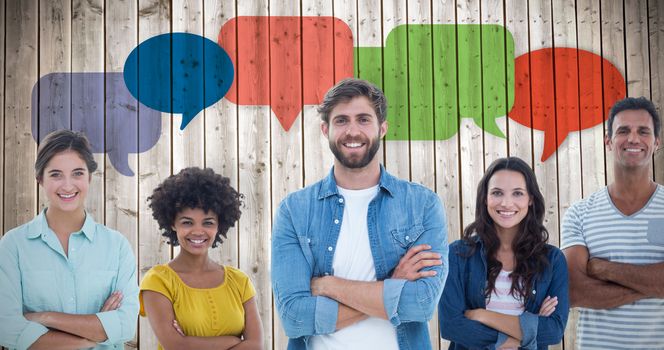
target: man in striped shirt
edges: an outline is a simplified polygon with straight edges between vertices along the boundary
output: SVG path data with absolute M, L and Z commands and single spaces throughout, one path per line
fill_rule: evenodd
M 652 178 L 653 154 L 661 142 L 660 134 L 661 121 L 652 102 L 644 98 L 627 98 L 616 103 L 610 111 L 605 140 L 606 149 L 613 154 L 614 181 L 606 187 L 570 207 L 562 222 L 562 248 L 568 262 L 570 285 L 570 305 L 579 307 L 580 317 L 577 326 L 578 349 L 664 349 L 664 186 L 656 184 Z

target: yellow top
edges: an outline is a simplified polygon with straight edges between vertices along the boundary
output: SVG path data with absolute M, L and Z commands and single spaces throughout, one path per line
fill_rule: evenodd
M 239 336 L 243 333 L 245 322 L 245 316 L 243 304 L 255 295 L 255 290 L 247 275 L 238 269 L 224 265 L 225 276 L 222 284 L 213 288 L 194 288 L 186 285 L 172 268 L 165 264 L 155 266 L 149 270 L 141 281 L 139 298 L 140 304 L 140 316 L 146 316 L 142 297 L 142 290 L 148 290 L 160 293 L 170 300 L 178 323 L 186 335 L 203 337 L 228 335 Z M 159 349 L 163 349 L 160 344 Z

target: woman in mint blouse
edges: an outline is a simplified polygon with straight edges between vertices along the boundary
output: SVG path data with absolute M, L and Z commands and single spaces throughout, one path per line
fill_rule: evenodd
M 119 233 L 95 222 L 91 215 L 85 211 L 84 204 L 92 174 L 97 168 L 88 141 L 82 134 L 66 130 L 50 133 L 40 144 L 35 165 L 36 179 L 48 199 L 48 207 L 32 220 L 7 232 L 0 242 L 0 345 L 13 349 L 75 349 L 84 348 L 107 349 L 122 348 L 124 342 L 134 337 L 138 308 L 138 292 L 135 259 L 129 242 Z

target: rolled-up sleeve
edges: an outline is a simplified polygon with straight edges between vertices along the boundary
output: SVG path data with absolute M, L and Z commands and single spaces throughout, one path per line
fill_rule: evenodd
M 7 234 L 4 238 L 0 239 L 0 281 L 2 281 L 2 288 L 0 288 L 0 345 L 14 349 L 28 349 L 39 337 L 48 332 L 48 328 L 38 323 L 27 320 L 23 315 L 22 285 L 20 279 L 20 271 L 18 263 L 17 247 L 12 240 L 13 236 Z
M 459 251 L 453 248 L 449 258 L 450 272 L 439 305 L 438 314 L 440 331 L 441 337 L 469 348 L 483 349 L 505 341 L 507 337 L 502 337 L 501 341 L 498 342 L 500 335 L 498 331 L 484 325 L 477 321 L 471 320 L 465 317 L 465 311 L 471 308 L 467 301 L 466 295 L 467 281 L 462 272 L 463 263 L 459 255 Z M 453 245 L 453 247 L 458 247 L 458 245 Z
M 338 314 L 338 302 L 330 298 L 319 296 L 311 296 L 311 285 L 313 256 L 306 242 L 300 242 L 291 217 L 288 197 L 280 205 L 275 216 L 273 230 L 272 247 L 271 277 L 276 307 L 287 337 L 292 338 L 333 333 L 336 329 L 336 325 Z
M 436 276 L 421 278 L 414 281 L 410 281 L 399 279 L 385 279 L 383 287 L 383 300 L 386 313 L 392 325 L 397 326 L 404 322 L 426 322 L 432 318 L 443 290 L 449 269 L 448 262 L 447 222 L 441 201 L 432 191 L 427 199 L 427 203 L 423 210 L 424 214 L 423 223 L 424 231 L 412 245 L 427 244 L 431 246 L 431 251 L 441 254 L 442 265 L 427 267 L 422 270 L 431 270 L 436 271 Z
M 139 308 L 138 295 L 139 290 L 137 280 L 136 261 L 130 245 L 126 240 L 123 240 L 120 250 L 120 260 L 116 286 L 115 290 L 120 290 L 123 296 L 121 306 L 115 310 L 96 313 L 107 335 L 107 340 L 99 344 L 106 345 L 116 344 L 133 339 L 136 332 L 137 320 Z

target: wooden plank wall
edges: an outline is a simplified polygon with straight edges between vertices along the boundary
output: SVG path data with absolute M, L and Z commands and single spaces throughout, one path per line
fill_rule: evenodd
M 140 43 L 161 33 L 184 32 L 200 35 L 216 42 L 221 27 L 238 16 L 334 16 L 347 25 L 352 35 L 353 47 L 378 48 L 373 54 L 353 56 L 356 76 L 371 80 L 390 93 L 408 97 L 405 104 L 391 106 L 391 113 L 411 116 L 409 123 L 431 131 L 430 139 L 421 140 L 412 127 L 406 139 L 383 141 L 381 153 L 388 172 L 434 189 L 446 204 L 450 242 L 460 237 L 461 230 L 474 219 L 476 186 L 487 166 L 498 157 L 516 154 L 534 167 L 547 203 L 546 224 L 554 244 L 559 244 L 560 221 L 571 204 L 602 187 L 613 178 L 609 155 L 604 150 L 602 125 L 570 132 L 555 153 L 545 161 L 540 160 L 546 134 L 503 116 L 495 120 L 505 139 L 483 131 L 492 117 L 485 112 L 497 100 L 513 101 L 515 92 L 506 85 L 497 91 L 489 88 L 488 69 L 502 71 L 510 78 L 507 67 L 483 67 L 495 55 L 504 55 L 503 62 L 512 59 L 507 52 L 490 52 L 489 45 L 508 48 L 509 35 L 514 42 L 514 58 L 545 48 L 571 47 L 589 51 L 611 62 L 625 78 L 627 95 L 652 98 L 661 114 L 664 110 L 664 78 L 657 65 L 664 60 L 664 1 L 538 0 L 369 0 L 251 0 L 112 0 L 4 0 L 0 5 L 0 135 L 0 189 L 0 234 L 28 220 L 47 204 L 32 178 L 37 145 L 31 131 L 31 95 L 40 78 L 50 73 L 104 72 L 121 74 L 128 54 Z M 187 166 L 207 166 L 228 177 L 244 196 L 243 215 L 221 247 L 210 252 L 217 261 L 242 268 L 255 283 L 267 349 L 285 349 L 287 341 L 274 308 L 269 269 L 272 216 L 280 201 L 289 193 L 326 176 L 333 159 L 326 140 L 320 136 L 317 107 L 304 101 L 304 90 L 316 83 L 328 85 L 343 77 L 339 70 L 332 76 L 302 68 L 307 60 L 318 59 L 304 54 L 304 45 L 334 45 L 341 42 L 338 27 L 325 28 L 314 38 L 303 33 L 304 26 L 280 33 L 269 24 L 250 42 L 225 42 L 240 75 L 264 64 L 270 68 L 265 75 L 249 77 L 254 90 L 233 86 L 238 101 L 266 93 L 274 104 L 285 96 L 282 87 L 301 92 L 301 98 L 289 107 L 301 111 L 287 133 L 269 105 L 235 104 L 224 98 L 202 111 L 184 130 L 179 130 L 182 115 L 163 111 L 157 144 L 138 154 L 129 154 L 128 164 L 135 176 L 122 175 L 103 153 L 94 155 L 101 166 L 94 174 L 86 206 L 96 219 L 124 233 L 134 248 L 141 277 L 153 265 L 168 262 L 178 251 L 162 241 L 146 201 L 153 188 L 168 176 Z M 555 96 L 523 96 L 534 109 L 543 107 L 559 128 L 566 126 L 561 114 L 566 107 L 581 109 L 580 96 L 604 96 L 604 91 L 582 89 L 594 82 L 571 84 L 553 78 L 570 67 L 556 67 L 543 79 L 530 82 L 555 90 Z M 87 89 L 68 77 L 61 95 L 40 94 L 40 99 L 71 99 L 80 92 L 86 101 L 102 98 L 105 109 L 121 108 L 130 121 L 128 128 L 145 129 L 141 116 L 150 112 L 143 104 L 116 105 L 111 85 Z M 146 319 L 139 319 L 137 337 L 126 348 L 154 349 L 157 343 Z M 496 25 L 506 28 L 508 34 L 496 44 L 488 27 L 459 34 L 469 24 Z M 564 342 L 556 349 L 573 349 L 576 312 L 572 311 Z M 656 151 L 653 178 L 664 184 L 664 150 Z M 454 58 L 469 53 L 474 56 L 470 64 L 441 64 L 444 53 Z M 401 25 L 412 26 L 390 46 L 384 46 L 392 30 Z M 437 41 L 437 24 L 454 31 L 454 41 Z M 439 340 L 436 320 L 429 324 L 435 349 L 447 348 L 447 342 Z M 103 142 L 107 149 L 124 140 L 122 135 L 106 131 Z M 449 126 L 459 130 L 447 139 L 435 135 Z M 285 85 L 274 77 L 285 70 L 292 78 Z M 277 53 L 294 42 L 296 48 L 287 58 Z M 523 75 L 536 70 L 541 62 L 532 60 Z M 155 77 L 155 86 L 167 85 L 168 77 Z M 247 60 L 246 52 L 254 52 L 262 61 Z M 241 34 L 244 22 L 236 21 L 234 31 Z M 467 96 L 472 96 L 468 106 L 458 105 Z M 508 114 L 510 105 L 500 105 L 498 109 Z M 71 107 L 64 110 L 73 125 Z M 418 112 L 431 108 L 431 116 Z

